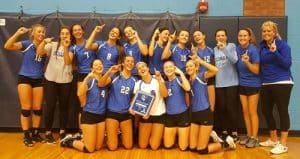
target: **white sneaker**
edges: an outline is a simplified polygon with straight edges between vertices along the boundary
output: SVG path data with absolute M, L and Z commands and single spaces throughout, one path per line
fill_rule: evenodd
M 278 143 L 275 147 L 270 150 L 271 153 L 274 154 L 280 154 L 288 152 L 288 147 L 280 143 Z
M 72 134 L 67 134 L 64 138 L 60 140 L 60 143 L 64 142 L 64 141 L 69 139 L 72 138 Z
M 217 134 L 215 131 L 212 131 L 210 135 L 213 139 L 214 142 L 217 143 L 224 142 Z
M 226 140 L 225 140 L 227 144 L 228 144 L 230 149 L 236 149 L 236 145 L 233 138 L 232 137 L 228 135 L 226 138 Z
M 276 146 L 279 142 L 277 141 L 273 141 L 270 139 L 267 140 L 263 142 L 260 142 L 259 145 L 265 147 L 272 147 Z

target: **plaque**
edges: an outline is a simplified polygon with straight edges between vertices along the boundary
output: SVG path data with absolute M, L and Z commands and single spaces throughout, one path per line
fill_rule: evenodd
M 134 97 L 134 98 L 131 103 L 130 110 L 140 115 L 145 116 L 149 115 L 150 110 L 155 98 L 155 96 L 149 93 L 139 90 L 138 90 Z

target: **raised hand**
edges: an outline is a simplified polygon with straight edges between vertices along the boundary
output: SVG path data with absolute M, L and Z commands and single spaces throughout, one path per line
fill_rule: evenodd
M 161 80 L 162 78 L 161 74 L 158 70 L 154 69 L 155 73 L 155 76 L 157 80 Z
M 71 40 L 69 39 L 64 39 L 63 42 L 63 46 L 65 47 L 69 47 L 71 43 Z
M 248 55 L 248 50 L 243 54 L 242 54 L 241 58 L 244 63 L 248 63 L 250 59 Z
M 17 31 L 18 34 L 22 35 L 29 32 L 30 31 L 32 30 L 29 28 L 24 27 L 20 27 Z
M 121 69 L 121 64 L 117 64 L 119 65 L 114 65 L 111 67 L 110 68 L 108 71 L 112 74 L 113 74 L 120 71 Z
M 175 66 L 175 74 L 178 74 L 179 75 L 183 73 L 179 68 Z
M 277 48 L 275 41 L 275 38 L 272 43 L 269 47 L 271 47 L 269 49 L 272 53 L 276 52 Z
M 217 44 L 216 44 L 219 49 L 221 49 L 225 48 L 226 44 L 225 46 L 225 43 L 218 41 Z
M 50 38 L 46 38 L 43 40 L 46 44 L 52 42 L 52 40 L 55 38 L 52 37 Z
M 169 41 L 173 43 L 175 41 L 176 37 L 176 31 L 174 31 L 174 33 L 169 36 Z
M 153 38 L 156 38 L 159 34 L 160 32 L 158 27 L 154 32 L 153 34 Z
M 193 55 L 196 54 L 197 54 L 198 50 L 199 49 L 192 44 L 191 51 Z
M 102 32 L 103 28 L 104 28 L 105 24 L 104 24 L 100 26 L 96 26 L 94 29 L 95 32 L 98 33 Z

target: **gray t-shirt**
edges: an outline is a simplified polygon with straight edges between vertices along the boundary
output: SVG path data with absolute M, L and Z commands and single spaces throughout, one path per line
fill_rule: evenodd
M 56 42 L 53 42 L 46 44 L 45 49 L 47 53 L 49 60 L 46 70 L 45 74 L 45 78 L 49 81 L 52 81 L 58 83 L 69 83 L 71 82 L 73 78 L 72 71 L 72 65 L 66 65 L 64 62 L 64 52 L 63 47 L 61 47 L 57 48 L 58 43 Z

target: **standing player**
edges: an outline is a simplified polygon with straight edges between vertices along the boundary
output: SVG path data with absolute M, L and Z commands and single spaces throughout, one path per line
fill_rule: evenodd
M 164 27 L 163 27 L 155 30 L 150 43 L 149 48 L 149 64 L 150 72 L 151 74 L 155 74 L 155 69 L 160 72 L 163 73 L 163 64 L 164 60 L 162 58 L 162 54 L 167 42 L 168 42 L 169 35 L 169 31 L 168 28 Z
M 121 58 L 123 57 L 124 51 L 123 47 L 120 45 L 121 33 L 120 29 L 116 27 L 113 27 L 110 31 L 108 35 L 108 39 L 105 41 L 98 41 L 94 42 L 96 35 L 102 31 L 104 26 L 104 25 L 100 26 L 96 26 L 86 43 L 85 48 L 89 50 L 93 50 L 97 52 L 96 54 L 98 59 L 99 59 L 103 62 L 104 68 L 103 73 L 106 73 L 111 66 L 116 65 L 121 62 Z
M 165 60 L 169 59 L 173 61 L 176 67 L 177 67 L 185 73 L 185 65 L 188 60 L 190 55 L 191 55 L 191 51 L 187 48 L 187 44 L 189 41 L 189 32 L 184 30 L 181 30 L 179 33 L 176 44 L 171 44 L 175 41 L 176 37 L 175 34 L 177 33 L 175 32 L 169 36 L 169 39 L 167 44 L 164 50 L 162 55 L 162 59 Z
M 19 28 L 5 43 L 4 48 L 11 51 L 19 51 L 23 56 L 23 61 L 19 72 L 18 81 L 18 93 L 21 106 L 21 113 L 20 120 L 22 129 L 24 133 L 24 139 L 23 143 L 29 147 L 33 146 L 33 142 L 38 142 L 43 141 L 39 134 L 39 130 L 41 118 L 42 111 L 41 109 L 43 97 L 43 87 L 42 83 L 43 79 L 43 70 L 46 58 L 46 56 L 41 56 L 36 53 L 37 46 L 44 40 L 45 36 L 45 27 L 39 24 L 36 24 L 31 27 L 31 29 L 23 27 Z M 30 40 L 26 40 L 17 42 L 17 39 L 22 35 L 27 33 L 31 34 L 30 35 Z M 31 110 L 33 110 L 32 123 L 32 137 L 30 134 L 30 122 Z
M 255 39 L 252 30 L 249 28 L 239 29 L 238 36 L 238 40 L 239 44 L 237 48 L 238 59 L 237 66 L 238 73 L 239 77 L 239 90 L 240 100 L 242 105 L 245 124 L 247 132 L 246 138 L 239 143 L 244 145 L 248 148 L 252 148 L 258 146 L 258 139 L 257 139 L 259 124 L 257 109 L 259 97 L 259 93 L 261 85 L 261 81 L 259 73 L 259 65 L 260 61 L 258 49 L 255 45 Z

